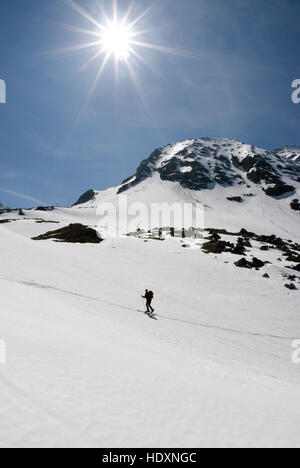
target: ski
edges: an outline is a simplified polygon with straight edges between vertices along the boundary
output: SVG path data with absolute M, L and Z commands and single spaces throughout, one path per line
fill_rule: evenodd
M 151 318 L 156 319 L 158 316 L 158 314 L 151 314 L 146 311 L 143 311 L 138 309 L 137 311 L 140 313 L 144 313 L 142 314 L 146 315 Z

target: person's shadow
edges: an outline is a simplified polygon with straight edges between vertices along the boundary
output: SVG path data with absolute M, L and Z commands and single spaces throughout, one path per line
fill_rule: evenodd
M 141 310 L 139 310 L 137 311 L 146 315 L 151 319 L 157 321 L 158 321 L 157 317 L 153 315 L 152 316 L 149 312 L 145 312 Z

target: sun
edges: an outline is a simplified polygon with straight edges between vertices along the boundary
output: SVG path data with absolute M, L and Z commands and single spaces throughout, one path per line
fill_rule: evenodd
M 177 49 L 164 45 L 160 45 L 156 42 L 149 42 L 147 38 L 149 33 L 153 33 L 153 28 L 147 26 L 146 16 L 154 9 L 160 0 L 149 0 L 150 4 L 146 9 L 139 11 L 136 0 L 127 0 L 129 4 L 127 10 L 118 8 L 118 0 L 106 0 L 113 7 L 110 15 L 106 12 L 103 6 L 104 1 L 95 0 L 99 8 L 99 13 L 92 13 L 84 8 L 77 0 L 62 0 L 67 4 L 86 21 L 90 23 L 90 29 L 68 25 L 63 25 L 68 29 L 94 38 L 91 42 L 83 42 L 78 45 L 51 51 L 55 54 L 68 54 L 76 51 L 91 50 L 91 56 L 82 66 L 80 70 L 86 70 L 94 61 L 99 61 L 95 75 L 92 79 L 82 106 L 86 104 L 92 95 L 110 59 L 114 57 L 115 65 L 115 82 L 118 87 L 120 83 L 120 71 L 124 74 L 127 68 L 130 77 L 137 91 L 142 103 L 146 107 L 142 86 L 135 70 L 140 62 L 153 69 L 147 58 L 147 51 L 152 50 L 164 54 L 192 57 L 191 53 L 182 49 Z
M 121 59 L 125 60 L 129 57 L 131 48 L 130 46 L 131 34 L 130 30 L 127 26 L 121 24 L 116 21 L 110 23 L 106 26 L 101 34 L 101 42 L 102 50 L 106 52 L 114 55 L 117 59 Z

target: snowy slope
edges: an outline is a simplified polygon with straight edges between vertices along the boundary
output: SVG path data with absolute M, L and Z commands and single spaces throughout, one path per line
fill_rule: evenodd
M 182 204 L 196 202 L 205 207 L 205 227 L 224 228 L 238 232 L 242 227 L 264 234 L 274 234 L 285 237 L 289 236 L 297 240 L 299 236 L 299 213 L 290 209 L 291 199 L 276 200 L 266 196 L 261 190 L 251 185 L 249 192 L 256 194 L 245 198 L 242 204 L 231 202 L 226 197 L 240 196 L 240 189 L 236 187 L 217 187 L 213 190 L 193 191 L 182 188 L 178 182 L 161 181 L 155 173 L 154 175 L 122 194 L 128 196 L 128 204 L 139 202 L 145 203 L 149 208 L 152 202 L 162 203 L 162 201 L 171 204 L 175 202 Z M 97 207 L 103 203 L 113 203 L 117 208 L 119 202 L 118 187 L 105 192 L 98 192 L 96 201 L 92 202 L 89 207 Z M 299 184 L 297 184 L 297 194 L 291 198 L 300 198 Z M 81 214 L 89 208 L 87 204 L 82 210 Z M 99 221 L 99 216 L 95 221 Z
M 198 203 L 205 208 L 205 227 L 222 228 L 238 231 L 243 227 L 264 234 L 274 234 L 285 237 L 288 235 L 297 241 L 299 233 L 299 213 L 291 209 L 291 200 L 300 199 L 300 167 L 293 161 L 287 160 L 285 156 L 233 140 L 223 139 L 201 138 L 176 143 L 154 151 L 150 157 L 142 162 L 134 175 L 117 187 L 113 187 L 103 192 L 93 192 L 93 199 L 75 207 L 85 209 L 97 207 L 102 203 L 111 203 L 118 206 L 120 196 L 127 196 L 129 205 L 136 202 L 143 202 L 149 207 L 153 202 L 182 203 Z M 271 196 L 265 192 L 275 187 L 279 188 L 279 196 Z M 229 200 L 233 197 L 240 197 L 241 203 Z
M 35 242 L 30 237 L 57 227 L 53 224 L 38 224 L 35 220 L 15 217 L 18 221 L 0 226 L 0 240 L 2 247 L 0 271 L 1 309 L 1 337 L 7 344 L 7 365 L 0 364 L 0 445 L 18 447 L 39 446 L 72 447 L 185 446 L 300 446 L 300 438 L 296 429 L 300 422 L 299 383 L 299 368 L 291 362 L 292 340 L 300 336 L 299 292 L 283 289 L 281 274 L 284 266 L 275 261 L 276 252 L 264 253 L 273 263 L 263 269 L 272 276 L 272 281 L 262 279 L 262 272 L 235 269 L 226 255 L 216 259 L 199 251 L 182 249 L 179 241 L 171 239 L 163 243 L 153 241 L 147 243 L 131 238 L 103 242 L 99 245 L 79 245 L 59 244 L 51 241 Z M 92 221 L 92 209 L 56 209 L 43 215 L 64 225 L 72 221 Z M 158 312 L 157 321 L 142 314 L 143 304 L 139 296 L 148 285 L 155 291 L 155 306 Z
M 231 140 L 200 139 L 177 143 L 157 151 L 142 163 L 136 174 L 119 186 L 100 192 L 92 191 L 79 200 L 85 202 L 75 206 L 44 211 L 28 210 L 0 214 L 0 291 L 2 302 L 0 310 L 0 339 L 6 342 L 7 362 L 0 365 L 0 447 L 300 447 L 299 365 L 292 363 L 292 342 L 300 336 L 299 295 L 299 275 L 281 251 L 272 247 L 262 252 L 260 242 L 253 240 L 245 258 L 257 257 L 268 263 L 259 270 L 238 269 L 233 263 L 241 257 L 226 252 L 221 255 L 207 254 L 194 242 L 188 239 L 191 248 L 182 248 L 182 239 L 168 238 L 161 242 L 130 237 L 107 239 L 99 244 L 68 244 L 51 241 L 35 241 L 31 238 L 76 222 L 95 228 L 99 227 L 98 204 L 110 203 L 117 207 L 121 196 L 127 195 L 129 203 L 144 202 L 148 207 L 152 202 L 185 203 L 192 201 L 205 206 L 205 226 L 237 232 L 243 227 L 260 234 L 273 234 L 299 242 L 299 212 L 290 209 L 291 200 L 300 198 L 297 165 L 284 157 Z M 143 313 L 144 305 L 140 296 L 146 287 L 154 289 L 157 318 L 151 318 Z M 280 197 L 267 196 L 264 190 L 273 185 L 274 178 L 295 190 Z M 296 290 L 285 289 L 286 276 L 294 274 Z M 231 202 L 227 197 L 242 196 L 243 203 Z M 226 235 L 226 240 L 236 242 L 236 236 Z M 264 166 L 264 156 L 270 166 Z M 220 161 L 226 166 L 220 171 Z

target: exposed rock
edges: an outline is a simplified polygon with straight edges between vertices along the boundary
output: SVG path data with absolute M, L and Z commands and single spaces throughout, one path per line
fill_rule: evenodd
M 269 244 L 278 248 L 280 248 L 280 250 L 289 249 L 285 242 L 281 238 L 277 237 L 274 235 L 266 236 L 268 235 L 255 235 L 254 237 L 257 241 L 265 244 Z
M 276 183 L 275 186 L 271 187 L 266 188 L 268 189 L 263 189 L 268 196 L 273 197 L 280 197 L 289 193 L 293 193 L 295 190 L 295 188 L 293 186 L 285 184 L 286 183 Z
M 254 234 L 256 233 L 248 232 L 246 229 L 242 228 L 239 234 L 240 235 L 243 237 L 252 238 L 256 235 Z
M 196 160 L 192 162 L 186 163 L 182 162 L 179 158 L 174 157 L 165 165 L 158 169 L 158 171 L 162 180 L 166 180 L 174 182 L 179 182 L 184 188 L 188 188 L 192 190 L 208 189 L 212 186 L 213 180 L 209 177 L 209 173 L 207 168 L 200 162 Z M 187 172 L 183 172 L 179 168 L 183 169 L 188 166 L 191 167 L 191 170 Z
M 239 237 L 238 240 L 238 244 L 241 245 L 246 248 L 252 248 L 252 244 L 251 243 L 247 237 L 243 238 L 244 237 Z
M 288 283 L 284 285 L 285 287 L 286 288 L 290 290 L 297 290 L 296 286 L 292 283 L 288 284 Z
M 139 166 L 135 175 L 126 179 L 122 182 L 122 186 L 120 188 L 117 193 L 120 194 L 135 186 L 147 178 L 151 176 L 153 171 L 155 167 L 155 163 L 157 162 L 160 157 L 162 153 L 162 149 L 156 149 L 150 156 L 149 158 L 141 162 L 140 166 Z
M 265 263 L 257 258 L 255 256 L 252 261 L 252 264 L 254 268 L 259 269 L 265 266 Z
M 54 206 L 42 207 L 44 206 L 40 206 L 36 208 L 35 207 L 35 211 L 44 211 L 42 212 L 52 211 L 54 210 Z
M 82 195 L 80 197 L 77 202 L 72 206 L 75 206 L 80 205 L 86 203 L 95 199 L 96 193 L 94 190 L 88 190 Z
M 236 196 L 232 197 L 227 197 L 228 200 L 234 202 L 243 203 L 244 200 L 243 199 L 241 196 Z
M 270 196 L 280 196 L 287 193 L 287 186 L 283 181 L 290 177 L 290 181 L 300 179 L 299 165 L 291 161 L 285 160 L 276 153 L 240 143 L 235 140 L 223 139 L 201 138 L 176 143 L 156 150 L 140 164 L 133 176 L 124 180 L 117 193 L 121 193 L 135 186 L 156 173 L 164 180 L 180 183 L 182 187 L 194 190 L 213 189 L 217 184 L 224 187 L 237 186 L 244 186 L 251 187 L 246 183 L 246 179 L 262 187 L 262 183 L 275 186 L 266 190 Z M 229 197 L 232 201 L 243 202 L 242 197 L 238 200 L 233 197 Z M 253 193 L 244 195 L 253 197 Z
M 76 243 L 100 243 L 103 239 L 100 238 L 95 230 L 81 224 L 70 224 L 69 226 L 53 231 L 48 232 L 39 236 L 32 238 L 34 240 L 46 240 L 51 239 L 55 240 L 59 242 Z
M 38 224 L 60 224 L 60 222 L 59 221 L 49 220 L 40 219 L 36 219 L 35 222 Z M 32 218 L 27 218 L 30 219 Z
M 253 266 L 252 263 L 245 258 L 241 258 L 239 261 L 235 262 L 235 265 L 240 268 L 245 268 L 252 269 Z
M 294 255 L 293 254 L 289 255 L 286 259 L 286 261 L 287 261 L 294 263 L 298 263 L 299 265 L 300 261 L 300 255 Z
M 245 249 L 243 245 L 241 244 L 237 244 L 237 245 L 230 249 L 230 252 L 236 255 L 245 255 Z
M 210 237 L 210 240 L 215 241 L 221 240 L 221 237 L 217 232 L 213 232 Z
M 292 209 L 296 211 L 300 211 L 300 203 L 298 199 L 294 199 L 291 203 L 290 205 Z
M 267 273 L 266 272 L 263 276 L 263 278 L 270 279 L 270 275 Z
M 297 278 L 298 280 L 299 278 L 294 275 L 283 275 L 285 278 L 292 282 L 295 282 Z
M 203 247 L 203 250 L 209 253 L 220 254 L 224 252 L 228 251 L 228 248 L 232 248 L 235 246 L 234 245 L 228 242 L 219 240 L 217 241 L 211 241 L 203 244 L 202 249 Z
M 234 262 L 237 267 L 244 268 L 252 268 L 259 269 L 266 265 L 265 264 L 264 262 L 254 257 L 252 261 L 247 260 L 246 258 L 242 258 L 238 262 Z
M 209 228 L 208 228 L 205 230 L 211 234 L 216 233 L 223 235 L 235 236 L 239 235 L 239 233 L 235 233 L 229 232 L 225 229 Z
M 295 251 L 300 252 L 300 244 L 296 243 L 291 243 L 290 246 L 291 249 Z

